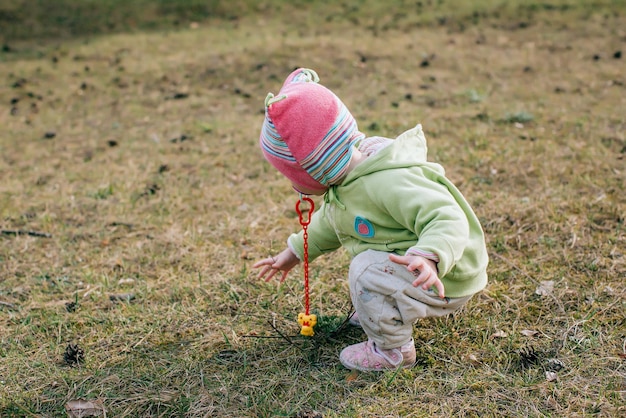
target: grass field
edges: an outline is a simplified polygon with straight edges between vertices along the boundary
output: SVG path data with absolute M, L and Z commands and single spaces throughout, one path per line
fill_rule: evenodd
M 626 1 L 568 1 L 384 2 L 348 0 L 344 2 L 227 3 L 219 14 L 206 10 L 173 16 L 138 1 L 134 11 L 113 0 L 117 25 L 108 26 L 94 10 L 92 28 L 52 27 L 43 20 L 27 23 L 39 31 L 30 32 L 3 26 L 0 62 L 0 417 L 64 417 L 77 399 L 91 402 L 82 416 L 137 417 L 498 417 L 616 417 L 626 415 Z M 419 361 L 414 369 L 380 374 L 350 373 L 337 362 L 340 349 L 366 336 L 343 323 L 351 311 L 347 285 L 348 255 L 341 251 L 311 264 L 311 304 L 320 321 L 313 338 L 301 337 L 295 318 L 303 305 L 302 269 L 298 267 L 284 284 L 257 281 L 253 261 L 281 251 L 288 235 L 300 228 L 294 207 L 297 197 L 286 180 L 264 161 L 257 144 L 266 92 L 277 92 L 285 76 L 298 65 L 315 69 L 323 82 L 343 99 L 366 134 L 393 137 L 421 122 L 429 142 L 429 160 L 439 162 L 469 200 L 484 225 L 491 260 L 489 286 L 455 316 L 417 322 L 414 333 Z M 16 3 L 3 2 L 0 17 L 24 16 Z M 32 15 L 53 18 L 55 13 L 32 9 Z

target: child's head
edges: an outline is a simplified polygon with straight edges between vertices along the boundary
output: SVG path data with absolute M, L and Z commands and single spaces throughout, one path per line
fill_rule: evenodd
M 260 136 L 260 144 L 265 157 L 270 163 L 291 181 L 295 189 L 304 194 L 321 194 L 331 186 L 340 182 L 345 175 L 352 156 L 354 142 L 365 136 L 359 131 L 355 120 L 341 100 L 330 90 L 318 83 L 319 79 L 314 71 L 306 69 L 297 69 L 288 76 L 277 96 L 268 93 L 265 103 L 266 107 L 265 117 Z

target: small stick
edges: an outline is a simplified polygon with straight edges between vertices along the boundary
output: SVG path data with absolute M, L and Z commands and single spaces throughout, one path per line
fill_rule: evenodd
M 289 343 L 292 345 L 295 345 L 292 340 L 277 329 L 271 321 L 267 321 L 272 328 L 284 339 Z
M 11 303 L 3 301 L 0 301 L 0 306 L 4 306 L 11 309 L 16 310 L 17 310 L 17 306 Z
M 353 312 L 347 315 L 347 316 L 341 324 L 334 330 L 330 333 L 330 337 L 332 338 L 338 335 L 341 331 L 345 329 L 349 323 L 349 321 L 355 313 L 356 312 Z
M 133 225 L 130 223 L 128 223 L 115 221 L 110 223 L 107 225 L 114 227 L 118 226 L 122 226 L 128 228 L 128 229 L 132 229 Z
M 14 235 L 12 236 L 26 235 L 36 237 L 51 238 L 52 236 L 51 234 L 34 231 L 22 230 L 8 230 L 2 229 L 0 232 L 3 235 Z
M 240 337 L 244 338 L 248 338 L 267 339 L 272 339 L 285 338 L 282 336 L 275 336 L 257 335 L 243 335 Z
M 290 344 L 302 352 L 304 352 L 304 351 L 301 347 L 294 343 L 292 339 L 278 330 L 274 324 L 270 321 L 268 320 L 267 322 L 279 335 L 282 338 Z

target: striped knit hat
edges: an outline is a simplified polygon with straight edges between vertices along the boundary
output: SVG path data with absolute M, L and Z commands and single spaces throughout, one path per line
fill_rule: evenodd
M 323 192 L 330 186 L 339 183 L 345 175 L 352 155 L 353 144 L 366 136 L 359 131 L 355 120 L 346 107 L 334 93 L 320 84 L 317 74 L 312 70 L 300 68 L 291 73 L 283 84 L 278 96 L 268 94 L 265 103 L 266 111 L 260 137 L 260 144 L 265 157 L 269 162 L 292 182 L 296 191 L 300 189 Z

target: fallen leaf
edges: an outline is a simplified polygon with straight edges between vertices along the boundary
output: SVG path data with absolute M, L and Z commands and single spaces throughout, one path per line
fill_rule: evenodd
M 556 358 L 551 358 L 546 360 L 545 364 L 545 368 L 549 371 L 553 372 L 557 372 L 564 369 L 565 368 L 565 364 L 560 360 Z
M 298 414 L 294 417 L 299 418 L 323 418 L 323 416 L 320 412 L 313 410 L 307 410 L 305 411 L 298 412 Z
M 538 331 L 532 330 L 524 330 L 520 331 L 521 334 L 527 337 L 532 337 L 538 334 Z
M 475 354 L 470 354 L 468 357 L 469 361 L 473 364 L 475 365 L 479 365 L 480 363 L 479 359 L 478 358 Z
M 80 399 L 70 401 L 64 406 L 70 418 L 95 417 L 101 416 L 105 415 L 105 411 L 103 405 L 98 401 L 91 401 Z
M 557 380 L 558 376 L 556 372 L 548 371 L 545 372 L 546 379 L 549 383 L 550 382 Z
M 109 299 L 114 302 L 119 301 L 125 302 L 129 302 L 135 299 L 135 295 L 132 293 L 124 293 L 122 294 L 111 294 L 109 295 Z
M 165 390 L 160 392 L 155 396 L 154 400 L 160 403 L 166 403 L 170 402 L 174 399 L 176 395 L 176 391 L 171 391 Z
M 346 377 L 346 381 L 349 382 L 355 381 L 357 379 L 359 374 L 358 370 L 352 370 Z
M 508 336 L 509 335 L 505 332 L 501 330 L 499 330 L 497 331 L 491 335 L 491 338 L 504 338 Z
M 554 281 L 542 281 L 535 291 L 536 294 L 540 296 L 548 296 L 552 294 L 554 287 Z

